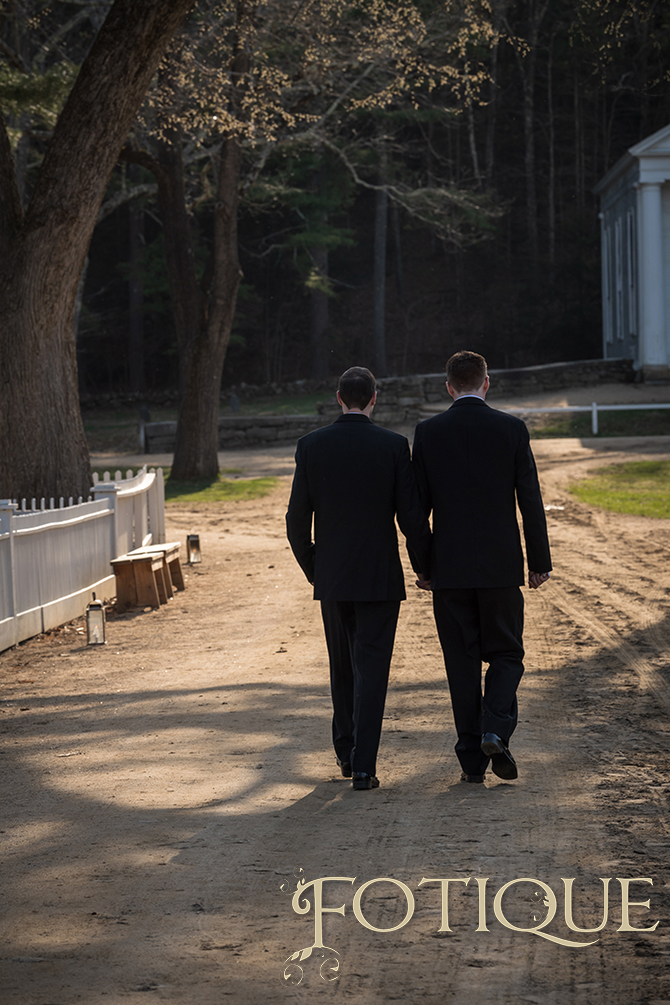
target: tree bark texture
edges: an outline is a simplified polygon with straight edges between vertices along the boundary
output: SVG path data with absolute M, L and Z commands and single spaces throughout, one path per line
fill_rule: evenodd
M 535 82 L 540 28 L 548 7 L 548 0 L 528 0 L 528 17 L 527 50 L 523 56 L 518 44 L 513 45 L 521 77 L 523 92 L 524 152 L 524 169 L 526 184 L 526 223 L 531 263 L 537 263 L 538 247 L 537 195 L 536 180 L 535 149 Z M 514 36 L 505 20 L 510 37 Z
M 156 156 L 147 152 L 125 148 L 122 153 L 124 160 L 141 165 L 154 174 L 158 185 L 158 204 L 162 223 L 166 263 L 180 362 L 180 405 L 175 453 L 170 477 L 177 482 L 213 478 L 218 474 L 218 420 L 221 377 L 235 312 L 237 292 L 241 276 L 237 246 L 237 217 L 242 148 L 236 139 L 224 140 L 220 153 L 215 212 L 214 248 L 201 281 L 197 273 L 191 227 L 186 201 L 181 135 L 174 129 L 159 146 Z
M 0 123 L 0 382 L 0 497 L 88 496 L 90 488 L 89 458 L 79 409 L 73 320 L 78 283 L 106 186 L 129 128 L 162 55 L 193 0 L 174 0 L 169 5 L 155 0 L 116 0 L 84 63 L 54 131 L 25 214 L 21 207 L 15 170 L 4 123 Z
M 129 257 L 128 308 L 128 346 L 129 386 L 131 391 L 140 392 L 145 391 L 144 328 L 144 295 L 141 272 L 141 261 L 144 244 L 144 213 L 140 200 L 133 200 L 129 206 L 129 224 L 128 235 Z M 136 165 L 130 165 L 128 169 L 128 177 L 131 182 L 140 183 L 139 171 Z
M 218 425 L 221 378 L 235 313 L 238 288 L 242 277 L 238 254 L 238 211 L 242 158 L 241 143 L 236 135 L 224 137 L 219 157 L 214 222 L 213 250 L 201 284 L 201 313 L 183 319 L 185 343 L 180 349 L 183 381 L 173 463 L 170 478 L 175 481 L 194 481 L 202 479 L 215 479 L 218 475 Z M 254 19 L 258 6 L 257 0 L 236 0 L 236 34 L 230 67 L 232 86 L 231 109 L 238 118 L 242 116 L 242 99 L 246 90 Z
M 387 376 L 387 358 L 385 316 L 386 302 L 386 272 L 388 205 L 388 193 L 385 187 L 388 181 L 386 152 L 382 150 L 379 175 L 379 187 L 376 192 L 375 209 L 374 262 L 373 276 L 374 340 L 374 375 L 379 378 Z
M 211 279 L 201 301 L 203 309 L 199 320 L 193 316 L 187 342 L 182 352 L 183 390 L 180 404 L 174 460 L 170 477 L 176 481 L 216 478 L 218 474 L 218 424 L 221 378 L 234 318 L 237 294 L 241 276 L 238 254 L 237 220 L 242 153 L 239 141 L 234 136 L 223 142 L 220 156 L 215 213 L 214 247 L 210 269 Z
M 548 208 L 548 250 L 552 281 L 556 258 L 556 213 L 555 194 L 556 180 L 555 157 L 555 134 L 553 92 L 553 34 L 549 46 L 547 70 L 548 137 L 549 142 L 548 149 L 549 169 L 547 202 Z

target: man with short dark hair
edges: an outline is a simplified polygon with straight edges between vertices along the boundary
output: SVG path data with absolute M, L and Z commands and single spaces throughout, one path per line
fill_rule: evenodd
M 296 452 L 296 469 L 286 518 L 288 538 L 296 558 L 314 589 L 314 599 L 320 600 L 329 658 L 333 713 L 332 736 L 337 760 L 344 777 L 351 777 L 355 789 L 377 788 L 376 765 L 390 664 L 400 603 L 405 597 L 404 578 L 399 555 L 395 519 L 405 535 L 414 569 L 423 578 L 429 577 L 430 529 L 419 499 L 406 437 L 372 424 L 371 415 L 377 397 L 374 375 L 364 367 L 352 367 L 340 377 L 337 396 L 342 412 L 335 422 L 299 439 Z
M 527 428 L 519 418 L 489 407 L 485 401 L 489 380 L 485 359 L 477 353 L 464 351 L 454 354 L 447 363 L 447 390 L 455 402 L 447 411 L 419 424 L 415 432 L 413 460 L 425 513 L 433 513 L 433 540 L 430 584 L 419 577 L 419 586 L 433 590 L 434 615 L 444 656 L 458 740 L 455 748 L 465 782 L 482 782 L 490 761 L 493 772 L 503 779 L 517 778 L 517 767 L 507 745 L 517 723 L 517 688 L 523 672 L 523 556 L 516 514 L 517 502 L 522 516 L 531 589 L 539 587 L 549 578 L 551 563 L 544 508 Z M 482 661 L 488 664 L 482 697 L 481 677 Z

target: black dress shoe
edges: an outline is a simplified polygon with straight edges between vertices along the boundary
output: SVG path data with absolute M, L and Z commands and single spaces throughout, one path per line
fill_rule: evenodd
M 350 761 L 346 761 L 342 760 L 338 757 L 336 757 L 337 763 L 341 770 L 342 776 L 345 778 L 352 778 L 352 769 Z
M 379 787 L 379 780 L 374 776 L 367 773 L 354 771 L 352 784 L 354 789 L 362 790 L 365 789 L 370 789 Z
M 462 771 L 460 780 L 463 782 L 474 783 L 483 783 L 486 775 L 476 775 L 468 774 Z
M 494 733 L 486 733 L 482 735 L 481 748 L 482 752 L 491 758 L 492 771 L 499 777 L 505 780 L 512 780 L 518 777 L 517 765 L 504 740 Z

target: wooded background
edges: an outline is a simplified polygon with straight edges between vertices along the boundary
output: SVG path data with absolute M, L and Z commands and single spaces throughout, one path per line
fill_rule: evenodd
M 182 426 L 211 429 L 223 385 L 331 377 L 353 363 L 368 365 L 379 375 L 436 371 L 459 347 L 481 351 L 495 368 L 601 356 L 599 225 L 593 186 L 629 146 L 670 122 L 670 6 L 660 0 L 305 0 L 182 2 L 179 24 L 119 149 L 106 152 L 112 167 L 72 308 L 81 392 L 181 388 Z M 107 18 L 125 2 L 8 0 L 0 13 L 0 95 L 20 200 L 29 207 L 59 132 L 55 125 L 99 36 L 123 46 L 122 31 Z M 103 90 L 91 94 L 102 117 L 114 120 Z M 198 461 L 200 475 L 213 463 L 211 444 Z M 198 453 L 198 436 L 183 439 L 183 453 Z M 130 7 L 149 12 L 159 4 L 141 0 Z

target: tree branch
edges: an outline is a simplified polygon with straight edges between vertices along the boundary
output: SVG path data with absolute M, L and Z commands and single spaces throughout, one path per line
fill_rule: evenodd
M 374 63 L 370 63 L 362 73 L 346 87 L 342 93 L 338 96 L 315 124 L 313 128 L 318 129 L 335 111 L 339 105 L 368 75 L 374 67 Z
M 0 48 L 20 72 L 28 74 L 29 70 L 23 59 L 16 54 L 1 38 L 0 40 Z
M 146 150 L 137 149 L 129 146 L 124 146 L 119 153 L 119 160 L 138 165 L 143 167 L 151 173 L 159 181 L 163 172 L 163 168 L 158 160 Z
M 158 183 L 144 183 L 136 185 L 131 188 L 118 192 L 103 204 L 98 215 L 97 223 L 99 223 L 121 206 L 143 195 L 154 195 L 158 190 Z
M 276 144 L 275 141 L 270 141 L 264 147 L 261 155 L 246 175 L 240 186 L 240 196 L 243 197 L 262 171 L 269 156 Z
M 443 187 L 424 187 L 416 189 L 402 188 L 389 184 L 382 185 L 371 183 L 362 178 L 344 151 L 325 137 L 319 137 L 321 143 L 339 157 L 357 185 L 375 191 L 385 191 L 391 199 L 404 208 L 410 215 L 431 227 L 438 235 L 461 247 L 483 237 L 483 228 L 475 222 L 473 231 L 468 234 L 455 222 L 449 220 L 447 210 L 460 212 L 469 218 L 471 225 L 473 216 L 493 218 L 501 215 L 502 210 L 482 206 L 476 198 L 472 198 L 463 192 L 455 192 Z

